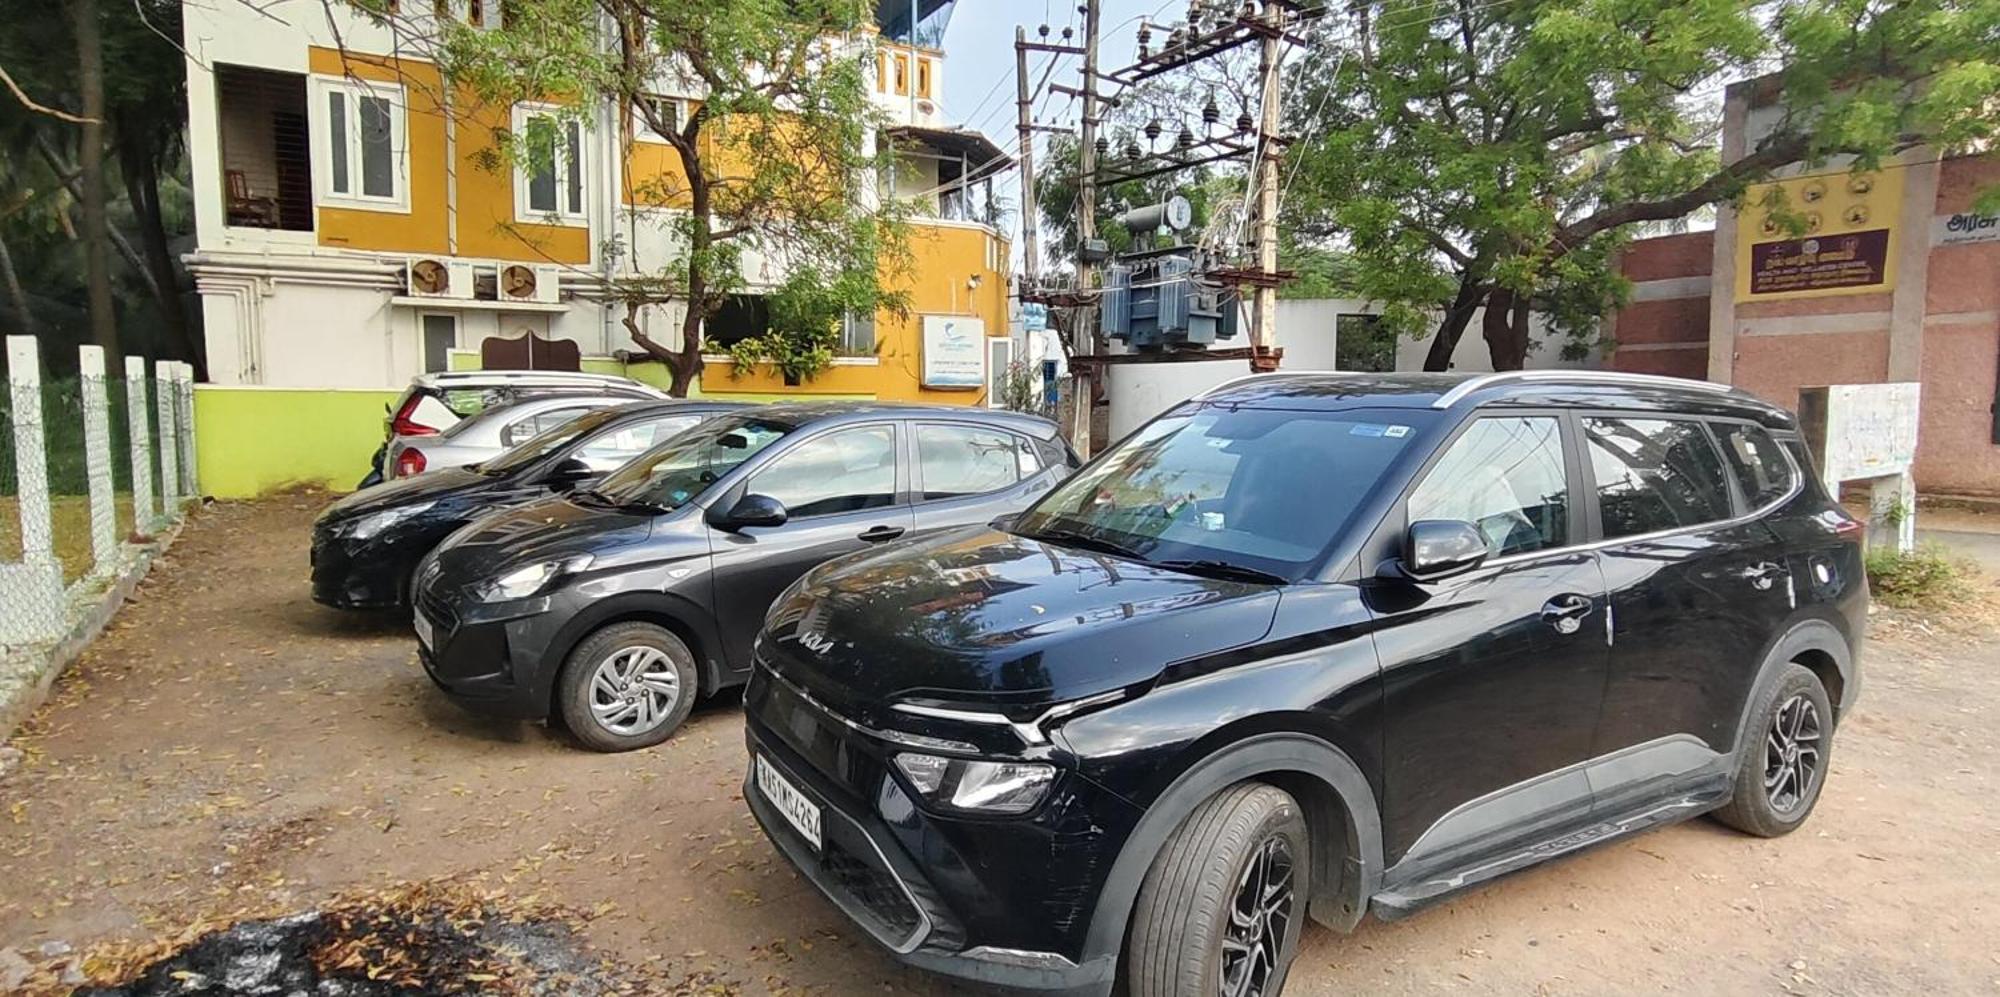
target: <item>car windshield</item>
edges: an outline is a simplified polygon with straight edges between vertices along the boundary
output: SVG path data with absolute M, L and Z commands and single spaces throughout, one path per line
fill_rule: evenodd
M 1102 551 L 1170 567 L 1295 579 L 1317 559 L 1429 414 L 1400 410 L 1369 413 L 1247 409 L 1204 406 L 1158 418 L 1050 493 L 1016 521 L 1014 532 L 1055 543 Z
M 704 422 L 661 443 L 604 479 L 593 491 L 615 502 L 669 510 L 681 507 L 752 456 L 794 430 L 794 425 L 746 415 L 724 417 Z
M 622 408 L 610 407 L 588 412 L 532 437 L 492 459 L 477 465 L 473 468 L 483 474 L 498 476 L 513 473 L 527 467 L 564 448 L 584 434 L 595 430 L 623 413 Z

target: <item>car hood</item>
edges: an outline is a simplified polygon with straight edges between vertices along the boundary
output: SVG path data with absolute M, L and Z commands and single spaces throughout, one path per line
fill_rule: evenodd
M 437 549 L 435 574 L 442 590 L 460 591 L 517 567 L 547 561 L 565 561 L 585 553 L 600 561 L 618 551 L 644 543 L 650 533 L 653 517 L 581 505 L 561 497 L 550 497 L 480 517 L 445 540 Z
M 1149 681 L 1172 663 L 1252 643 L 1269 632 L 1281 590 L 1277 586 L 1199 577 L 1112 556 L 1068 548 L 980 526 L 889 549 L 843 558 L 814 571 L 772 612 L 764 646 L 765 659 L 787 677 L 866 716 L 894 701 L 989 705 L 1014 713 Z
M 464 468 L 451 468 L 389 481 L 356 491 L 334 502 L 321 513 L 321 521 L 342 519 L 422 502 L 436 501 L 491 486 L 499 480 Z

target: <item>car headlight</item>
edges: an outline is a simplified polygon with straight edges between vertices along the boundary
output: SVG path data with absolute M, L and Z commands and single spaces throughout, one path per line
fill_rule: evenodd
M 592 556 L 585 554 L 564 560 L 540 562 L 519 568 L 482 583 L 478 591 L 481 601 L 492 602 L 528 598 L 543 590 L 551 581 L 562 575 L 575 573 L 586 569 L 592 563 Z
M 334 529 L 337 534 L 353 539 L 364 540 L 374 537 L 390 527 L 430 510 L 436 503 L 432 501 L 391 508 L 353 518 L 336 525 Z
M 927 801 L 954 809 L 977 813 L 1004 814 L 1023 814 L 1038 805 L 1056 778 L 1056 767 L 1044 763 L 977 760 L 908 753 L 894 756 L 896 766 Z

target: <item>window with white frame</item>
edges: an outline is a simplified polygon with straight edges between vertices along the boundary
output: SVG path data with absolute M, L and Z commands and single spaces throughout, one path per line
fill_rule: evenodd
M 399 85 L 348 79 L 315 78 L 311 119 L 314 131 L 315 174 L 320 200 L 346 206 L 385 210 L 408 210 L 408 156 L 405 93 Z
M 683 101 L 678 98 L 647 94 L 634 98 L 633 117 L 633 133 L 636 141 L 665 144 L 668 140 L 665 134 L 654 128 L 651 122 L 657 121 L 661 127 L 677 132 L 686 120 Z
M 517 214 L 520 221 L 579 225 L 586 224 L 588 151 L 583 123 L 551 106 L 521 105 L 514 108 L 514 132 L 524 141 L 515 171 Z

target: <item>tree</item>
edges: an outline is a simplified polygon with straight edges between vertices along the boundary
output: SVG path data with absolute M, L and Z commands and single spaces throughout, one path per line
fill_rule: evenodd
M 76 73 L 80 91 L 80 133 L 78 143 L 83 215 L 82 238 L 84 245 L 92 338 L 113 360 L 120 355 L 116 313 L 112 295 L 108 245 L 109 235 L 106 183 L 104 173 L 104 136 L 105 108 L 102 39 L 96 0 L 68 0 L 76 52 Z
M 1496 369 L 1518 369 L 1526 356 L 1529 310 L 1541 310 L 1574 347 L 1594 337 L 1598 316 L 1621 303 L 1625 288 L 1615 271 L 1616 250 L 1637 225 L 1671 220 L 1708 205 L 1729 203 L 1783 166 L 1845 162 L 1866 170 L 1920 145 L 1947 155 L 1992 139 L 2000 115 L 2000 3 L 1993 0 L 1775 0 L 1502 0 L 1392 0 L 1343 6 L 1325 18 L 1287 106 L 1290 128 L 1301 137 L 1287 156 L 1293 177 L 1283 221 L 1293 242 L 1346 250 L 1353 293 L 1384 303 L 1384 321 L 1406 336 L 1436 329 L 1426 369 L 1444 369 L 1476 310 L 1487 308 L 1482 330 Z M 1759 76 L 1778 94 L 1781 116 L 1767 136 L 1731 162 L 1720 156 L 1720 97 L 1728 82 Z
M 541 0 L 505 5 L 504 25 L 496 31 L 457 26 L 446 33 L 439 66 L 448 80 L 493 103 L 555 99 L 568 103 L 574 120 L 607 103 L 617 108 L 622 150 L 631 151 L 634 118 L 671 147 L 679 170 L 626 178 L 635 201 L 666 209 L 670 248 L 663 259 L 641 259 L 634 211 L 607 254 L 623 265 L 608 275 L 608 294 L 625 308 L 624 325 L 638 347 L 670 366 L 672 394 L 684 396 L 702 369 L 703 322 L 746 283 L 745 260 L 754 255 L 784 273 L 809 274 L 823 285 L 809 310 L 820 317 L 834 310 L 870 313 L 896 297 L 882 290 L 881 269 L 903 244 L 899 211 L 894 204 L 876 204 L 875 172 L 887 159 L 866 147 L 879 119 L 869 99 L 864 59 L 872 61 L 872 4 L 857 0 L 704 0 Z M 680 344 L 668 347 L 647 335 L 641 311 L 671 302 L 683 305 Z M 509 142 L 509 156 L 517 162 L 553 154 L 555 143 L 531 130 Z M 662 93 L 695 93 L 683 115 Z M 813 335 L 810 322 L 771 333 Z

